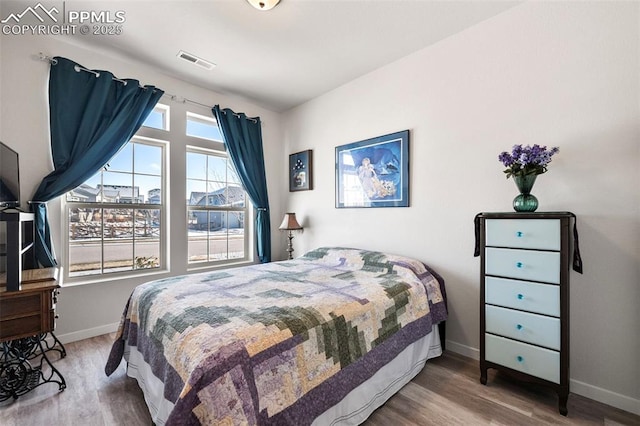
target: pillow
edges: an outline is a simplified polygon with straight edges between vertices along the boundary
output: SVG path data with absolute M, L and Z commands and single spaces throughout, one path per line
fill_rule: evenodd
M 322 247 L 309 251 L 298 259 L 328 264 L 332 267 L 351 270 L 363 270 L 371 272 L 388 273 L 394 273 L 408 280 L 419 280 L 424 286 L 431 302 L 436 303 L 443 301 L 444 296 L 444 283 L 441 277 L 435 273 L 422 262 L 412 258 L 380 252 L 353 248 L 333 247 Z

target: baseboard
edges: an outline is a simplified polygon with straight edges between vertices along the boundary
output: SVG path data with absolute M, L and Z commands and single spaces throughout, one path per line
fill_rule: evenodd
M 120 323 L 113 323 L 97 327 L 64 334 L 60 335 L 56 335 L 60 341 L 64 344 L 86 339 L 94 337 L 105 334 L 111 333 L 117 331 Z
M 456 353 L 472 359 L 479 360 L 479 349 L 478 349 L 449 340 L 446 340 L 446 349 Z
M 570 378 L 570 390 L 571 392 L 597 401 L 640 416 L 640 399 L 636 399 L 582 382 Z
M 636 399 L 611 391 L 572 379 L 570 379 L 570 390 L 571 392 L 585 397 L 640 416 L 640 400 Z M 479 360 L 479 349 L 478 349 L 452 341 L 446 340 L 446 349 L 472 359 Z

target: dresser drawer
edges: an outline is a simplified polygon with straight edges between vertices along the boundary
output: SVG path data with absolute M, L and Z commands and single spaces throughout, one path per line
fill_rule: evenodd
M 494 363 L 559 384 L 560 370 L 560 357 L 559 352 L 546 349 L 489 334 L 485 334 L 485 359 Z
M 28 337 L 37 334 L 41 331 L 42 323 L 42 318 L 40 314 L 36 314 L 8 320 L 0 321 L 0 341 L 18 339 L 16 338 Z
M 41 293 L 28 293 L 24 294 L 20 294 L 14 297 L 0 299 L 0 319 L 4 319 L 13 317 L 37 314 L 41 312 L 41 303 L 42 305 Z
M 492 277 L 485 277 L 485 302 L 490 304 L 513 308 L 526 311 L 559 317 L 560 315 L 560 286 L 552 284 L 540 284 L 522 281 Z
M 486 332 L 492 333 L 556 350 L 560 350 L 560 321 L 558 318 L 550 317 L 493 306 L 486 305 L 485 310 Z
M 485 274 L 491 275 L 535 281 L 539 281 L 559 284 L 560 280 L 560 252 L 555 252 L 533 251 L 529 250 L 507 249 L 487 247 L 485 253 Z
M 486 246 L 506 247 L 536 249 L 545 250 L 560 250 L 560 220 L 552 219 L 486 219 Z

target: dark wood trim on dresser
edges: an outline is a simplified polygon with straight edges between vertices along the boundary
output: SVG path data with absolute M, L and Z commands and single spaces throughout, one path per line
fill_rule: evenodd
M 492 368 L 508 374 L 517 379 L 527 382 L 537 383 L 554 389 L 558 395 L 558 407 L 560 414 L 567 416 L 567 403 L 569 392 L 569 362 L 570 356 L 569 333 L 569 277 L 570 273 L 572 241 L 571 226 L 575 217 L 571 212 L 508 213 L 482 213 L 477 216 L 477 245 L 481 259 L 480 274 L 480 381 L 483 385 L 487 385 L 487 369 Z M 487 274 L 487 223 L 489 219 L 503 220 L 516 219 L 543 219 L 558 220 L 560 225 L 559 236 L 560 240 L 559 249 L 560 260 L 559 283 L 553 284 L 531 278 L 526 278 L 509 275 Z M 487 330 L 486 305 L 494 306 L 486 300 L 486 277 L 497 278 L 519 283 L 549 286 L 559 285 L 559 312 L 560 340 L 558 349 L 549 348 L 539 344 L 521 340 L 517 337 L 503 336 Z M 507 366 L 486 359 L 487 353 L 486 335 L 495 335 L 506 341 L 550 353 L 556 353 L 559 357 L 559 383 L 525 372 L 525 366 L 521 371 L 517 370 L 520 366 Z M 515 246 L 516 247 L 489 246 L 508 250 L 512 249 L 529 252 L 558 253 L 557 249 Z M 529 315 L 530 311 L 519 311 L 517 307 L 506 306 L 504 310 L 519 312 L 525 312 Z M 544 318 L 552 318 L 547 314 L 539 314 L 532 312 L 536 316 Z M 518 361 L 524 359 L 518 355 Z M 497 308 L 504 308 L 498 304 Z
M 485 271 L 485 260 L 484 249 L 486 245 L 485 217 L 480 214 L 479 219 L 480 223 L 479 227 L 480 233 L 479 232 L 480 256 L 480 281 L 481 283 L 480 298 L 480 367 L 481 375 L 480 380 L 481 384 L 486 385 L 487 383 L 487 374 L 488 366 L 485 360 L 485 344 L 484 331 L 486 327 L 484 311 L 486 302 L 485 297 L 485 287 L 484 283 Z

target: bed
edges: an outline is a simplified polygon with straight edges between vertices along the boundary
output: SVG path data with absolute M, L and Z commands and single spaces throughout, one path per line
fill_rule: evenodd
M 138 381 L 155 425 L 225 425 L 229 424 L 350 425 L 359 424 L 418 373 L 428 359 L 442 354 L 437 326 L 447 318 L 444 281 L 420 261 L 400 256 L 350 248 L 326 247 L 310 251 L 298 259 L 163 279 L 137 286 L 129 299 L 105 368 L 106 375 L 112 374 L 124 358 L 127 362 L 127 374 Z

